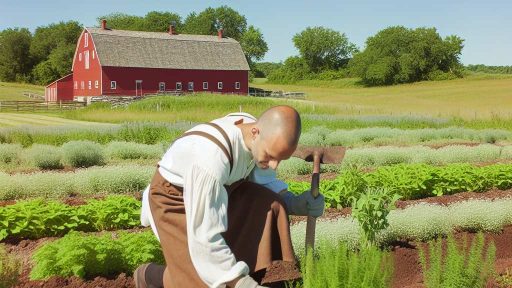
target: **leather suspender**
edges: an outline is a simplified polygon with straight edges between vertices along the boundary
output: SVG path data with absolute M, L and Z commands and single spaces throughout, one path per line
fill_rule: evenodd
M 221 149 L 228 159 L 230 164 L 230 174 L 231 174 L 233 167 L 232 146 L 229 138 L 225 131 L 218 125 L 214 123 L 202 123 L 213 127 L 218 130 L 226 141 L 228 146 L 229 150 L 216 138 L 210 134 L 207 133 L 202 131 L 192 131 L 184 133 L 184 134 L 175 140 L 175 141 L 181 138 L 192 135 L 205 137 L 214 143 Z

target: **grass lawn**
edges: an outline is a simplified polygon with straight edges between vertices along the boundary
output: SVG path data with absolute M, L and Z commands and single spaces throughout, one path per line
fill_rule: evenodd
M 30 92 L 39 94 L 44 96 L 44 86 L 33 85 L 31 84 L 14 83 L 0 82 L 0 101 L 10 101 L 15 100 L 24 101 L 34 100 L 23 95 L 23 92 Z
M 430 81 L 382 87 L 362 87 L 356 79 L 343 79 L 331 81 L 305 80 L 295 85 L 281 85 L 269 84 L 260 78 L 250 85 L 269 90 L 299 91 L 308 93 L 307 99 L 319 103 L 328 103 L 337 107 L 349 115 L 359 114 L 368 115 L 418 115 L 448 117 L 460 117 L 466 119 L 487 119 L 493 117 L 512 119 L 512 75 L 471 74 L 462 79 L 442 81 Z
M 53 126 L 70 125 L 87 126 L 92 124 L 97 125 L 106 125 L 103 123 L 92 123 L 90 122 L 73 120 L 39 114 L 17 113 L 0 113 L 0 127 L 10 127 L 23 125 L 26 126 Z

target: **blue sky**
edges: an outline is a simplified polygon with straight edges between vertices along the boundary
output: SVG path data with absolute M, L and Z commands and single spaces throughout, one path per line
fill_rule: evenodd
M 464 0 L 386 0 L 335 1 L 327 0 L 305 1 L 299 0 L 205 1 L 191 0 L 187 1 L 139 0 L 90 0 L 86 1 L 58 0 L 28 0 L 22 1 L 0 0 L 0 30 L 15 27 L 27 27 L 32 31 L 39 26 L 61 21 L 75 20 L 86 26 L 97 26 L 96 17 L 113 12 L 120 12 L 142 16 L 151 11 L 169 11 L 177 13 L 184 18 L 191 12 L 198 12 L 208 7 L 229 6 L 246 16 L 248 23 L 260 28 L 269 46 L 269 50 L 264 60 L 269 61 L 281 61 L 297 53 L 291 39 L 294 35 L 309 26 L 324 26 L 345 33 L 350 41 L 363 48 L 366 39 L 384 28 L 395 25 L 402 25 L 409 28 L 426 27 L 436 27 L 441 36 L 455 34 L 466 40 L 461 59 L 464 64 L 512 65 L 512 1 L 504 0 L 490 0 L 486 1 Z

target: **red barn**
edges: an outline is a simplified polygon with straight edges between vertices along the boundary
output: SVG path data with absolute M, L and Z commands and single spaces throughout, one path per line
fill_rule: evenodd
M 93 96 L 142 96 L 146 94 L 168 91 L 203 92 L 248 94 L 248 76 L 250 68 L 240 45 L 236 40 L 222 36 L 222 29 L 217 36 L 176 34 L 171 26 L 168 32 L 150 32 L 115 30 L 107 28 L 104 20 L 101 28 L 85 28 L 78 41 L 72 65 L 72 85 L 67 89 L 51 94 L 52 89 L 62 81 L 69 81 L 69 75 L 47 86 L 46 101 L 54 101 L 69 99 L 84 101 Z

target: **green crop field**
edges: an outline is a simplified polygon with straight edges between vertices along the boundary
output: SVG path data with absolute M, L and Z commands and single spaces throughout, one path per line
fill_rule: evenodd
M 30 114 L 22 113 L 24 114 L 10 113 L 0 113 L 0 127 L 7 127 L 24 125 L 24 126 L 28 125 L 45 126 L 53 126 L 72 125 L 87 126 L 92 124 L 99 125 L 105 125 L 102 123 L 94 123 L 83 121 L 72 120 L 63 118 L 45 115 L 37 114 Z

